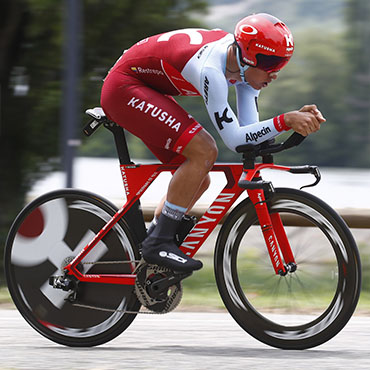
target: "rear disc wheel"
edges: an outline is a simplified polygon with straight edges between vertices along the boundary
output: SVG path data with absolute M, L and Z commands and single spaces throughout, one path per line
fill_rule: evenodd
M 9 290 L 16 307 L 31 326 L 47 338 L 61 344 L 71 346 L 95 346 L 109 341 L 117 336 L 129 326 L 136 315 L 125 311 L 137 312 L 141 308 L 134 292 L 134 285 L 101 284 L 77 282 L 76 299 L 69 299 L 72 292 L 53 288 L 49 283 L 50 276 L 63 276 L 63 267 L 85 247 L 116 212 L 116 208 L 108 202 L 93 194 L 75 190 L 62 190 L 47 194 L 35 200 L 20 213 L 9 232 L 5 250 L 5 271 Z M 85 258 L 78 267 L 83 273 L 96 274 L 132 274 L 136 267 L 136 262 L 139 258 L 137 246 L 126 223 L 121 219 Z

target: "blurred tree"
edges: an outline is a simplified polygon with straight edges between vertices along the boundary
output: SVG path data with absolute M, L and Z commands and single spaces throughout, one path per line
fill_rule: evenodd
M 194 19 L 195 14 L 200 15 L 206 10 L 206 1 L 202 0 L 140 0 L 133 2 L 129 0 L 118 1 L 110 0 L 85 0 L 84 51 L 84 64 L 85 68 L 84 81 L 84 107 L 96 106 L 100 104 L 100 92 L 103 78 L 123 52 L 135 43 L 146 37 L 178 28 L 197 27 L 202 26 L 201 21 Z M 86 140 L 80 150 L 80 155 L 105 156 L 116 156 L 111 135 L 107 130 L 99 130 L 94 136 L 94 140 Z M 130 152 L 134 158 L 154 158 L 151 153 L 140 140 L 129 134 L 126 137 L 130 145 Z M 81 120 L 87 120 L 83 116 Z
M 347 0 L 346 19 L 347 17 L 347 32 L 346 36 L 347 46 L 346 50 L 347 54 L 346 63 L 349 67 L 346 101 L 347 111 L 345 118 L 347 122 L 347 128 L 346 132 L 347 138 L 352 144 L 352 153 L 351 163 L 355 157 L 356 165 L 370 167 L 370 50 L 369 46 L 370 34 L 370 2 L 367 0 Z
M 25 30 L 25 23 L 27 19 L 24 9 L 24 2 L 16 0 L 3 0 L 0 4 L 0 10 L 2 17 L 2 21 L 0 25 L 0 102 L 1 106 L 0 115 L 0 252 L 3 250 L 4 240 L 11 221 L 14 217 L 14 209 L 19 209 L 23 203 L 23 196 L 25 189 L 22 181 L 19 181 L 23 174 L 23 162 L 24 158 L 21 153 L 25 146 L 26 137 L 24 134 L 24 121 L 27 115 L 27 110 L 24 111 L 18 104 L 19 101 L 24 101 L 22 95 L 26 86 L 24 79 L 24 68 L 13 69 L 19 57 L 21 50 L 21 43 L 24 38 Z
M 59 157 L 60 116 L 61 106 L 62 46 L 63 41 L 62 20 L 65 2 L 52 0 L 1 0 L 0 5 L 2 20 L 0 27 L 0 73 L 1 95 L 0 150 L 0 253 L 4 247 L 6 235 L 12 221 L 24 203 L 25 194 L 37 178 L 55 166 L 49 159 Z M 134 2 L 130 0 L 84 0 L 84 30 L 83 34 L 85 42 L 83 80 L 84 106 L 99 105 L 101 80 L 125 48 L 146 36 L 180 27 L 195 26 L 199 24 L 190 18 L 191 12 L 200 12 L 206 8 L 206 2 L 202 0 L 138 0 Z

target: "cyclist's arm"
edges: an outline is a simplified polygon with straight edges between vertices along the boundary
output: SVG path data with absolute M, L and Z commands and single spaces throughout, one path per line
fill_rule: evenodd
M 281 116 L 263 121 L 258 121 L 258 112 L 255 101 L 256 95 L 247 89 L 239 87 L 237 88 L 238 102 L 238 112 L 241 118 L 241 123 L 238 119 L 228 103 L 228 84 L 222 72 L 215 68 L 209 67 L 203 69 L 201 76 L 202 80 L 202 94 L 211 120 L 224 142 L 233 152 L 237 146 L 248 143 L 253 144 L 257 144 L 276 136 L 282 131 L 284 127 Z
M 235 86 L 236 91 L 237 113 L 240 126 L 246 126 L 254 123 L 259 122 L 259 118 L 258 105 L 257 100 L 259 95 L 259 91 L 254 89 L 249 85 L 245 83 L 236 83 Z

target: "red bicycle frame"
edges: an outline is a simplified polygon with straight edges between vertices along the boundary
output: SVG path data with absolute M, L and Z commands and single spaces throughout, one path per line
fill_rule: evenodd
M 159 175 L 160 173 L 169 171 L 174 172 L 179 165 L 158 164 L 144 165 L 120 165 L 127 201 L 112 218 L 95 236 L 65 269 L 70 274 L 74 276 L 80 281 L 84 282 L 114 284 L 134 285 L 136 277 L 134 273 L 135 263 L 132 264 L 132 274 L 83 274 L 76 267 L 86 256 L 125 214 L 142 195 Z M 180 248 L 186 255 L 194 256 L 207 238 L 243 192 L 245 190 L 238 185 L 239 180 L 251 181 L 259 176 L 259 171 L 266 168 L 284 171 L 290 171 L 290 167 L 281 166 L 270 164 L 257 164 L 251 170 L 243 169 L 243 164 L 215 164 L 211 171 L 224 173 L 227 181 L 225 186 L 183 242 Z M 288 263 L 295 263 L 294 259 L 279 213 L 269 214 L 263 189 L 246 190 L 255 208 L 272 264 L 276 274 L 285 274 Z

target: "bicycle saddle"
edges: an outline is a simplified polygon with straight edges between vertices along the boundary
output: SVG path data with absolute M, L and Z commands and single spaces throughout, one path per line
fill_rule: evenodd
M 89 109 L 88 109 L 84 112 L 89 115 L 93 118 L 97 120 L 99 120 L 103 118 L 106 118 L 106 114 L 105 113 L 101 107 L 97 107 Z

